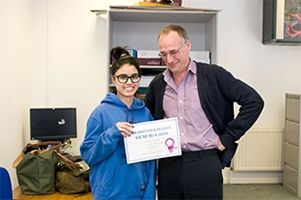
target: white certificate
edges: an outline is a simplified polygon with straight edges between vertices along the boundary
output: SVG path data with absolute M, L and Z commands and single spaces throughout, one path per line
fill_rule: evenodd
M 126 153 L 127 163 L 129 164 L 144 161 L 157 159 L 166 157 L 170 157 L 174 156 L 181 155 L 181 149 L 179 133 L 178 122 L 178 118 L 168 118 L 170 119 L 157 120 L 140 123 L 134 124 L 133 132 L 131 136 L 124 138 L 125 149 Z

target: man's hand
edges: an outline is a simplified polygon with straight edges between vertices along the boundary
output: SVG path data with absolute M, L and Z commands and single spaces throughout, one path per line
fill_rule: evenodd
M 219 135 L 218 138 L 218 147 L 217 147 L 219 151 L 224 151 L 225 150 L 225 146 L 223 146 L 223 143 L 222 145 Z

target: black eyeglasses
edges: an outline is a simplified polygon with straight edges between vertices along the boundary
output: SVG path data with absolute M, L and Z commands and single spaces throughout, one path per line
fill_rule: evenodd
M 128 83 L 126 82 L 130 79 L 132 82 L 133 83 L 138 83 L 140 81 L 141 77 L 139 74 L 133 74 L 130 76 L 125 75 L 127 74 L 121 74 L 117 76 L 115 75 L 112 76 L 118 79 L 117 80 L 117 81 L 122 84 Z

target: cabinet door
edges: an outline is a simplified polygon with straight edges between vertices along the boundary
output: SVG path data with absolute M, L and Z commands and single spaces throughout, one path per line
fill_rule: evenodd
M 287 118 L 295 121 L 300 122 L 300 98 L 295 98 L 287 97 L 286 102 L 286 116 Z
M 298 170 L 299 158 L 299 150 L 298 146 L 293 145 L 287 142 L 285 145 L 285 163 L 289 165 L 293 168 L 297 170 Z
M 292 192 L 292 193 L 297 194 L 298 184 L 298 171 L 287 165 L 284 166 L 283 175 L 283 183 L 284 187 L 285 187 Z
M 285 129 L 285 140 L 295 145 L 299 146 L 300 140 L 300 132 L 299 134 L 300 127 L 300 123 L 294 122 L 295 121 L 286 120 Z

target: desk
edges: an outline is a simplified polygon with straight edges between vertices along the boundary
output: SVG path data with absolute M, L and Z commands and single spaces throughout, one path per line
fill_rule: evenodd
M 92 200 L 92 194 L 91 192 L 87 194 L 80 195 L 76 194 L 63 194 L 59 192 L 55 192 L 54 194 L 40 195 L 26 195 L 22 194 L 21 190 L 18 185 L 13 191 L 13 199 L 28 200 L 74 200 L 72 199 L 81 200 Z

